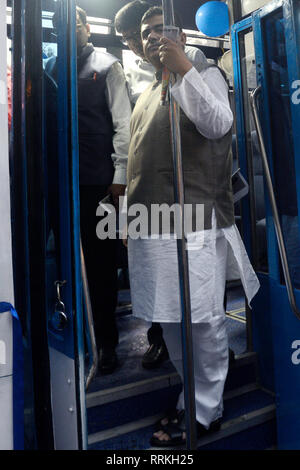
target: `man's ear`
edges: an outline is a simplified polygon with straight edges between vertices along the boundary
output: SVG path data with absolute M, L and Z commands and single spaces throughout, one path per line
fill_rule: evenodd
M 86 23 L 86 28 L 88 35 L 89 38 L 91 35 L 90 28 L 90 24 Z
M 182 44 L 183 48 L 186 44 L 187 37 L 185 33 L 183 32 L 181 32 L 179 37 L 180 41 L 180 43 Z

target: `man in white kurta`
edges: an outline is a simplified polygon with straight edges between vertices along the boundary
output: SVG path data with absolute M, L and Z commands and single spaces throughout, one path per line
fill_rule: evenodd
M 199 430 L 208 432 L 219 424 L 223 409 L 223 391 L 228 369 L 228 343 L 225 325 L 224 296 L 225 284 L 229 265 L 238 271 L 249 303 L 259 288 L 259 283 L 249 261 L 238 231 L 235 225 L 218 228 L 214 207 L 211 213 L 211 228 L 199 232 L 187 234 L 192 317 L 195 387 L 196 415 Z M 162 37 L 162 18 L 159 14 L 159 10 L 154 10 L 154 15 L 142 20 L 142 34 L 145 57 L 160 71 L 163 63 L 173 72 L 177 74 L 177 81 L 172 90 L 173 95 L 190 121 L 195 125 L 198 132 L 207 139 L 219 140 L 231 130 L 233 119 L 228 98 L 228 87 L 221 73 L 216 67 L 206 68 L 199 73 L 183 52 L 185 35 L 181 32 L 179 44 Z M 132 296 L 133 314 L 150 322 L 154 321 L 162 324 L 165 339 L 172 362 L 183 379 L 183 372 L 181 346 L 181 314 L 176 240 L 173 236 L 168 239 L 151 235 L 140 239 L 128 239 L 129 270 Z M 162 427 L 153 437 L 151 443 L 156 446 L 170 446 L 183 443 L 186 435 L 181 434 L 181 439 L 172 439 L 167 427 Z M 184 398 L 181 392 L 177 406 L 177 411 L 184 410 Z M 129 180 L 128 190 L 129 200 L 131 188 Z M 132 142 L 137 137 L 133 133 Z M 142 113 L 147 112 L 147 107 Z

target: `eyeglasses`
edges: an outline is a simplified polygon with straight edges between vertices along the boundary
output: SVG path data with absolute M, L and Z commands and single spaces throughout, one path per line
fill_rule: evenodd
M 139 41 L 141 39 L 141 35 L 140 31 L 135 31 L 137 32 L 133 32 L 130 36 L 122 36 L 121 41 L 124 45 L 129 45 L 127 44 L 131 41 Z

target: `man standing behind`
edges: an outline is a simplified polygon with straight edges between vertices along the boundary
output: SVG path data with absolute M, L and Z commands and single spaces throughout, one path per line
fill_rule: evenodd
M 142 18 L 151 5 L 145 1 L 135 0 L 127 4 L 119 10 L 115 17 L 115 27 L 117 31 L 122 34 L 122 41 L 137 57 L 133 65 L 126 73 L 126 77 L 128 85 L 130 100 L 133 107 L 139 97 L 153 81 L 155 77 L 155 66 L 145 58 L 141 36 L 140 26 Z M 142 360 L 142 364 L 144 368 L 150 369 L 158 367 L 164 360 L 168 358 L 168 354 L 163 337 L 162 329 L 159 323 L 154 322 L 149 330 L 147 334 L 149 343 L 149 347 L 145 353 Z M 185 47 L 185 51 L 190 60 L 199 64 L 207 62 L 206 58 L 202 51 L 194 47 Z
M 96 229 L 99 219 L 96 215 L 98 204 L 106 195 L 111 194 L 114 204 L 118 209 L 119 197 L 124 195 L 126 186 L 126 173 L 129 137 L 129 126 L 131 110 L 124 73 L 118 59 L 110 54 L 97 50 L 89 42 L 90 30 L 85 11 L 78 7 L 76 9 L 77 29 L 77 51 L 78 97 L 80 210 L 81 235 L 93 312 L 96 339 L 99 350 L 99 370 L 104 374 L 111 373 L 118 364 L 115 349 L 118 343 L 118 332 L 115 319 L 118 285 L 117 279 L 116 240 L 111 239 L 101 240 L 97 238 Z M 46 72 L 55 77 L 55 59 L 50 59 L 46 66 Z M 56 26 L 56 15 L 53 16 L 53 25 Z
M 257 278 L 251 266 L 234 221 L 234 214 L 231 181 L 231 131 L 233 119 L 228 96 L 228 87 L 218 68 L 205 63 L 193 65 L 184 52 L 186 37 L 181 31 L 178 43 L 163 37 L 163 20 L 161 7 L 153 7 L 143 16 L 141 30 L 145 57 L 153 64 L 156 70 L 156 80 L 138 99 L 132 115 L 127 179 L 128 197 L 128 211 L 136 204 L 143 204 L 150 214 L 154 204 L 166 204 L 170 207 L 174 204 L 173 170 L 168 106 L 160 106 L 163 65 L 177 75 L 177 82 L 172 89 L 172 94 L 181 106 L 181 132 L 185 195 L 185 202 L 195 209 L 196 203 L 204 208 L 203 230 L 186 234 L 188 251 L 191 301 L 197 430 L 200 435 L 219 429 L 223 410 L 223 391 L 228 369 L 228 342 L 225 322 L 224 293 L 227 269 L 228 253 L 232 253 L 249 303 L 260 287 Z M 133 309 L 134 316 L 163 324 L 164 338 L 172 361 L 183 380 L 183 370 L 181 348 L 181 316 L 176 239 L 172 230 L 168 240 L 160 227 L 159 232 L 140 239 L 128 238 L 128 256 Z M 184 444 L 186 439 L 184 427 L 184 396 L 181 392 L 174 414 L 165 417 L 158 425 L 159 429 L 150 440 L 153 446 L 171 446 Z M 130 233 L 130 219 L 127 233 Z
M 126 77 L 128 85 L 130 98 L 132 105 L 134 106 L 138 98 L 153 81 L 155 74 L 155 67 L 145 57 L 141 38 L 140 29 L 141 19 L 151 5 L 145 1 L 139 0 L 134 0 L 126 5 L 118 11 L 115 17 L 115 27 L 117 31 L 122 34 L 122 41 L 137 57 L 133 64 L 126 73 Z M 201 50 L 195 47 L 185 46 L 185 52 L 192 63 L 207 63 L 207 59 Z

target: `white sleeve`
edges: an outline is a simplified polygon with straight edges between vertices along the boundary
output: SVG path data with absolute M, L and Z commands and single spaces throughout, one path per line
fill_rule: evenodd
M 114 134 L 113 139 L 114 153 L 112 154 L 112 158 L 115 169 L 113 184 L 126 184 L 126 177 L 128 154 L 130 135 L 130 127 L 131 109 L 125 77 L 122 67 L 119 62 L 115 62 L 110 69 L 106 78 L 106 100 L 111 113 L 113 124 Z
M 188 117 L 195 125 L 198 131 L 205 137 L 209 139 L 217 139 L 223 137 L 230 129 L 233 123 L 233 115 L 230 106 L 228 94 L 228 86 L 221 73 L 216 67 L 210 67 L 199 73 L 194 67 L 190 71 L 185 74 L 183 78 L 180 77 L 172 89 L 172 94 Z

